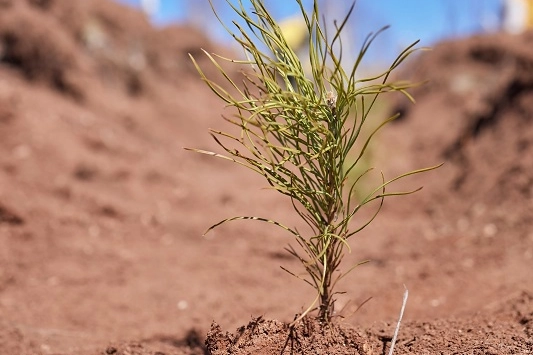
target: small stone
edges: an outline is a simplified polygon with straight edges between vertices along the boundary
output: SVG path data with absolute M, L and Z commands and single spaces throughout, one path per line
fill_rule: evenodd
M 177 304 L 177 308 L 180 310 L 184 310 L 188 308 L 188 302 L 184 300 L 180 300 Z

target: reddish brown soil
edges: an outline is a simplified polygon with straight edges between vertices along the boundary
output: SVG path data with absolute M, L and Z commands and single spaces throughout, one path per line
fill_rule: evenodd
M 185 151 L 183 147 L 217 149 L 207 134 L 207 127 L 222 127 L 222 105 L 198 79 L 186 53 L 198 54 L 198 47 L 223 53 L 199 33 L 189 28 L 152 29 L 141 14 L 104 0 L 0 0 L 0 354 L 99 354 L 136 355 L 280 353 L 333 354 L 382 354 L 389 345 L 406 284 L 410 295 L 395 354 L 533 354 L 533 33 L 514 37 L 498 35 L 442 44 L 411 65 L 410 77 L 431 82 L 414 93 L 419 103 L 411 108 L 399 100 L 397 107 L 405 112 L 404 119 L 392 125 L 379 137 L 382 146 L 374 161 L 388 175 L 444 161 L 442 169 L 401 183 L 397 187 L 426 185 L 423 191 L 413 196 L 389 200 L 375 223 L 356 238 L 345 263 L 371 259 L 344 280 L 337 303 L 339 314 L 332 325 L 323 328 L 310 318 L 291 331 L 286 324 L 314 298 L 313 291 L 281 270 L 279 265 L 298 271 L 299 264 L 282 251 L 291 238 L 275 228 L 251 222 L 229 224 L 201 238 L 204 229 L 224 217 L 244 214 L 265 216 L 292 225 L 300 225 L 286 200 L 266 189 L 261 178 L 226 162 Z M 369 297 L 373 298 L 354 314 L 356 307 Z

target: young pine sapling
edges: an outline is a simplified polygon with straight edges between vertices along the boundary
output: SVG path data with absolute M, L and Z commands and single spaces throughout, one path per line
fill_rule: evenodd
M 307 276 L 301 278 L 314 288 L 317 294 L 314 302 L 302 313 L 300 318 L 317 308 L 320 321 L 329 322 L 333 314 L 337 282 L 353 269 L 339 270 L 345 252 L 350 250 L 349 240 L 373 221 L 388 196 L 407 195 L 419 190 L 394 192 L 386 192 L 386 186 L 407 176 L 433 170 L 435 166 L 408 172 L 387 181 L 383 175 L 371 192 L 355 203 L 353 196 L 357 186 L 370 170 L 358 171 L 357 167 L 375 135 L 383 127 L 399 116 L 395 115 L 385 120 L 368 134 L 363 135 L 363 128 L 379 95 L 397 91 L 412 99 L 407 90 L 413 85 L 403 82 L 389 82 L 390 75 L 415 49 L 417 41 L 400 53 L 387 70 L 372 77 L 358 78 L 360 65 L 372 42 L 382 30 L 368 36 L 349 69 L 343 65 L 341 35 L 354 9 L 354 4 L 341 22 L 335 22 L 335 31 L 330 38 L 321 25 L 317 0 L 308 15 L 301 0 L 296 0 L 308 33 L 308 62 L 311 69 L 305 70 L 302 62 L 288 43 L 279 25 L 266 8 L 263 0 L 251 0 L 252 11 L 247 11 L 240 0 L 237 6 L 227 1 L 243 23 L 233 22 L 237 32 L 226 29 L 244 50 L 247 60 L 233 60 L 204 52 L 225 79 L 227 86 L 219 85 L 208 78 L 191 55 L 192 60 L 202 78 L 216 95 L 237 112 L 233 117 L 224 119 L 240 131 L 240 136 L 213 129 L 210 134 L 225 154 L 193 149 L 192 150 L 231 161 L 262 175 L 273 189 L 289 198 L 295 211 L 309 225 L 310 235 L 303 235 L 299 231 L 267 218 L 239 216 L 226 219 L 210 227 L 208 231 L 228 221 L 244 219 L 252 219 L 275 224 L 294 236 L 301 249 L 287 248 L 289 252 L 302 263 Z M 222 60 L 245 66 L 242 85 L 237 84 L 218 62 Z M 350 223 L 361 208 L 373 201 L 377 201 L 377 208 L 368 220 L 357 226 Z

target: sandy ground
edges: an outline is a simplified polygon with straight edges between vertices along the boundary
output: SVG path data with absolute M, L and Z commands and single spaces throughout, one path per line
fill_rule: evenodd
M 231 223 L 201 238 L 204 229 L 223 218 L 238 215 L 257 215 L 279 220 L 288 225 L 300 225 L 287 200 L 264 188 L 261 178 L 228 163 L 186 151 L 182 147 L 216 149 L 207 132 L 208 127 L 223 127 L 223 106 L 200 81 L 186 54 L 191 52 L 200 58 L 199 47 L 227 54 L 195 30 L 185 28 L 153 29 L 141 14 L 104 0 L 70 1 L 0 0 L 0 354 L 220 354 L 279 353 L 287 338 L 287 323 L 314 298 L 312 290 L 280 269 L 279 265 L 298 271 L 299 264 L 282 250 L 292 240 L 276 228 L 251 222 Z M 431 80 L 425 87 L 415 90 L 416 106 L 409 106 L 399 99 L 389 104 L 391 112 L 399 109 L 405 115 L 378 137 L 380 146 L 373 151 L 374 163 L 388 175 L 444 161 L 442 169 L 406 181 L 397 187 L 426 187 L 416 195 L 388 201 L 377 221 L 353 241 L 353 252 L 345 258 L 347 264 L 369 259 L 338 287 L 347 293 L 338 297 L 339 316 L 334 329 L 323 330 L 310 320 L 301 326 L 299 342 L 292 347 L 296 353 L 381 354 L 391 339 L 405 284 L 411 292 L 395 354 L 533 354 L 533 125 L 533 32 L 518 36 L 493 35 L 442 44 L 404 68 L 403 75 L 414 80 Z M 371 296 L 371 300 L 355 313 L 357 306 Z

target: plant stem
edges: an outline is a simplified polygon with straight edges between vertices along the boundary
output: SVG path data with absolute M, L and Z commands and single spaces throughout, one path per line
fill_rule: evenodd
M 333 248 L 329 247 L 326 256 L 326 265 L 323 266 L 327 269 L 324 275 L 322 294 L 321 292 L 318 318 L 321 322 L 326 323 L 330 321 L 333 314 L 334 308 L 334 301 L 332 298 L 331 282 L 332 278 L 332 272 L 331 268 L 336 267 L 332 263 L 333 257 L 332 252 Z

